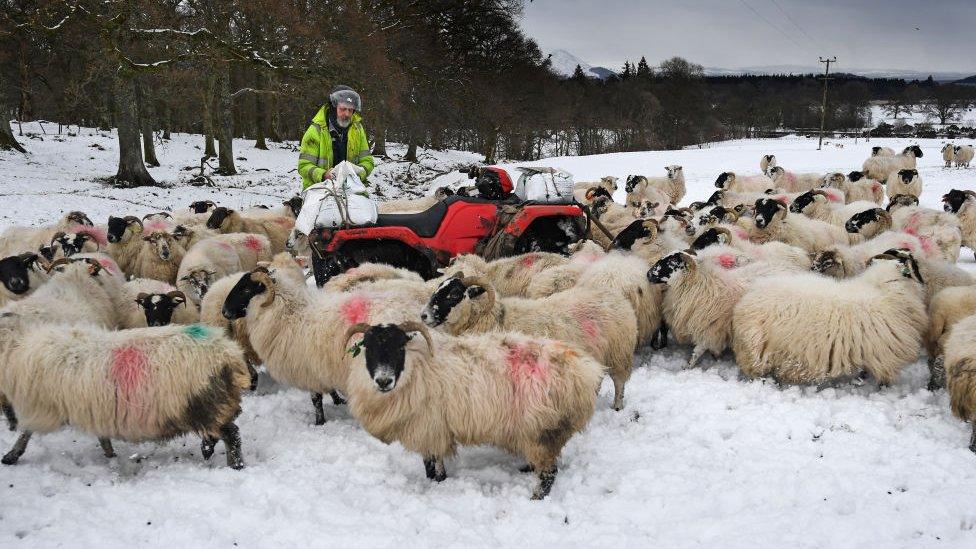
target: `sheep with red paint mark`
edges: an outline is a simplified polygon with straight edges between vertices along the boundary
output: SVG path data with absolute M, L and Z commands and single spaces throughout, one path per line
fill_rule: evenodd
M 755 233 L 750 234 L 754 242 L 780 241 L 803 249 L 809 252 L 814 253 L 833 246 L 850 243 L 850 238 L 844 228 L 806 217 L 800 214 L 789 214 L 788 207 L 783 203 L 776 200 L 765 198 L 757 201 L 755 207 Z
M 798 173 L 787 170 L 779 166 L 775 166 L 768 169 L 767 174 L 770 179 L 774 182 L 774 186 L 789 193 L 806 192 L 821 186 L 824 174 L 820 173 Z
M 915 199 L 909 195 L 897 195 L 889 206 L 889 210 L 875 209 L 863 211 L 852 216 L 845 225 L 847 231 L 868 238 L 891 229 L 917 236 L 924 246 L 923 255 L 929 259 L 936 257 L 944 261 L 953 262 L 957 261 L 962 242 L 962 235 L 959 221 L 951 214 L 915 205 L 902 205 L 906 200 L 915 203 Z
M 346 292 L 351 291 L 365 284 L 386 280 L 407 280 L 418 283 L 424 283 L 423 277 L 411 270 L 378 263 L 363 263 L 331 278 L 322 288 L 325 292 Z
M 845 203 L 843 194 L 834 189 L 816 189 L 805 193 L 794 199 L 789 207 L 790 212 L 802 214 L 810 218 L 815 219 L 835 225 L 843 227 L 852 216 L 866 210 L 877 208 L 877 204 L 872 201 L 857 201 L 849 203 Z
M 800 272 L 798 268 L 760 261 L 752 262 L 740 267 L 726 268 L 722 262 L 707 259 L 708 254 L 700 260 L 694 252 L 680 251 L 663 258 L 646 272 L 647 279 L 654 284 L 666 285 L 662 307 L 665 321 L 679 343 L 693 345 L 693 350 L 686 367 L 691 368 L 695 366 L 703 354 L 707 351 L 717 358 L 728 348 L 732 337 L 732 309 L 746 291 L 767 277 L 779 274 Z
M 93 237 L 100 234 L 100 231 L 95 230 L 92 221 L 83 212 L 74 211 L 66 213 L 64 217 L 54 224 L 43 226 L 31 227 L 15 226 L 4 230 L 0 237 L 0 257 L 6 257 L 28 252 L 36 253 L 50 246 L 52 237 L 59 232 L 90 232 Z
M 429 327 L 439 327 L 444 331 L 453 335 L 499 331 L 516 332 L 556 339 L 577 344 L 606 367 L 614 385 L 613 410 L 622 410 L 625 384 L 631 373 L 633 353 L 637 343 L 637 318 L 626 298 L 613 288 L 578 287 L 539 299 L 528 299 L 516 297 L 499 297 L 492 284 L 484 278 L 458 273 L 453 277 L 443 282 L 433 293 L 421 313 L 421 320 Z
M 222 439 L 227 447 L 227 465 L 238 470 L 243 467 L 238 430 L 233 421 L 240 411 L 240 393 L 251 382 L 239 347 L 214 329 L 198 325 L 111 331 L 91 325 L 66 326 L 54 324 L 38 324 L 20 313 L 0 312 L 0 390 L 17 411 L 22 434 L 1 462 L 7 465 L 17 463 L 33 433 L 48 433 L 67 425 L 99 438 L 108 457 L 114 455 L 107 440 L 158 441 L 193 433 L 203 437 L 203 457 L 210 458 L 217 438 Z
M 764 174 L 748 176 L 742 176 L 730 171 L 721 173 L 717 178 L 715 182 L 715 187 L 726 191 L 739 192 L 756 192 L 763 193 L 771 189 L 775 190 L 776 186 L 772 179 Z
M 270 261 L 272 257 L 272 246 L 265 236 L 246 233 L 220 234 L 203 240 L 188 250 L 179 266 L 176 283 L 177 288 L 181 291 L 195 304 L 199 304 L 213 283 L 232 273 L 252 270 L 261 261 Z
M 810 268 L 811 264 L 810 256 L 805 250 L 782 242 L 772 241 L 760 244 L 753 243 L 749 240 L 747 232 L 739 227 L 716 226 L 706 230 L 691 244 L 690 249 L 695 251 L 708 250 L 712 247 L 731 247 L 748 257 L 750 261 L 763 261 L 795 267 L 805 270 Z
M 382 280 L 364 283 L 351 292 L 331 292 L 312 289 L 292 276 L 263 267 L 259 267 L 241 276 L 227 295 L 221 310 L 225 319 L 233 321 L 244 318 L 247 337 L 257 355 L 263 359 L 269 375 L 277 381 L 312 393 L 316 425 L 326 422 L 321 400 L 323 394 L 337 390 L 344 391 L 346 376 L 342 361 L 345 349 L 336 336 L 358 322 L 399 322 L 414 318 L 429 296 L 427 284 L 405 279 Z
M 824 176 L 821 189 L 834 189 L 845 194 L 847 204 L 858 201 L 870 201 L 880 205 L 884 203 L 885 195 L 885 189 L 881 182 L 867 178 L 861 171 L 852 171 L 846 175 L 839 172 L 830 173 Z
M 527 254 L 499 259 L 490 262 L 475 254 L 463 254 L 452 258 L 450 264 L 442 270 L 443 276 L 436 281 L 439 283 L 457 273 L 462 271 L 470 275 L 477 275 L 489 279 L 501 296 L 526 296 L 530 283 L 535 276 L 543 271 L 552 267 L 566 264 L 570 260 L 566 257 L 558 254 L 545 252 L 531 252 Z
M 605 373 L 603 366 L 573 344 L 514 333 L 467 334 L 460 336 L 429 332 L 420 322 L 358 324 L 347 330 L 343 347 L 352 345 L 346 361 L 351 412 L 369 433 L 385 443 L 400 442 L 407 450 L 421 454 L 427 478 L 440 482 L 447 478 L 444 459 L 454 455 L 458 445 L 492 444 L 524 458 L 537 475 L 538 481 L 531 499 L 543 499 L 549 494 L 557 474 L 557 462 L 563 448 L 572 436 L 584 429 L 594 411 L 596 392 Z M 358 333 L 363 335 L 362 341 L 351 341 Z
M 568 263 L 547 269 L 532 278 L 525 293 L 525 297 L 536 299 L 546 297 L 573 287 L 578 281 L 582 274 L 596 263 L 606 258 L 607 253 L 602 246 L 589 239 L 573 245 L 574 250 L 570 256 Z
M 272 246 L 271 254 L 285 251 L 285 244 L 294 225 L 295 219 L 288 216 L 263 214 L 255 216 L 245 216 L 240 212 L 224 207 L 217 207 L 212 213 L 206 224 L 207 228 L 223 234 L 242 233 L 252 233 L 266 237 Z

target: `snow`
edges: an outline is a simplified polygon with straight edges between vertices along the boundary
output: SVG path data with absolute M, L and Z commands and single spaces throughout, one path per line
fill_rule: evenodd
M 973 547 L 976 542 L 976 456 L 967 450 L 969 426 L 951 416 L 945 391 L 929 393 L 924 359 L 910 366 L 891 388 L 841 386 L 822 390 L 740 380 L 731 358 L 703 359 L 705 369 L 681 370 L 690 350 L 673 345 L 663 352 L 641 351 L 622 412 L 611 412 L 612 384 L 604 383 L 591 424 L 565 447 L 551 496 L 544 502 L 528 501 L 535 477 L 516 472 L 522 462 L 492 447 L 465 448 L 447 464 L 449 479 L 439 484 L 426 480 L 420 457 L 371 438 L 343 407 L 326 406 L 327 424 L 315 427 L 308 394 L 279 386 L 262 374 L 258 393 L 245 396 L 240 425 L 246 469 L 238 472 L 225 468 L 222 444 L 210 463 L 199 458 L 199 441 L 190 436 L 159 444 L 114 443 L 119 457 L 105 460 L 94 440 L 69 429 L 35 438 L 17 466 L 1 468 L 5 503 L 0 509 L 0 546 L 47 547 L 58 545 L 114 547 L 203 545 L 253 547 L 328 544 L 429 546 L 566 545 L 572 546 L 757 547 Z M 82 128 L 78 137 L 43 135 L 44 141 L 20 138 L 31 154 L 0 152 L 0 226 L 51 222 L 72 208 L 86 211 L 96 223 L 122 213 L 138 215 L 206 199 L 237 207 L 281 201 L 299 189 L 294 144 L 273 144 L 270 151 L 255 150 L 247 140 L 235 142 L 241 176 L 217 177 L 218 190 L 185 185 L 193 173 L 180 168 L 199 164 L 202 137 L 177 134 L 156 151 L 164 167 L 149 169 L 167 188 L 114 189 L 94 179 L 114 174 L 117 150 L 113 135 Z M 683 164 L 689 193 L 686 202 L 708 196 L 720 171 L 757 172 L 760 155 L 774 152 L 781 166 L 798 172 L 858 169 L 874 144 L 904 149 L 908 139 L 830 140 L 823 151 L 816 151 L 816 139 L 795 138 L 721 142 L 702 149 L 556 158 L 530 164 L 559 166 L 586 180 L 633 174 L 663 175 L 665 164 Z M 404 182 L 409 164 L 385 161 L 376 168 L 380 192 L 389 197 L 431 192 L 433 186 L 466 181 L 465 175 L 446 171 L 479 159 L 472 153 L 423 151 L 423 166 L 409 166 L 416 188 Z M 921 140 L 922 203 L 934 208 L 950 187 L 974 188 L 976 171 L 941 168 L 940 140 Z M 10 448 L 16 434 L 0 431 L 0 447 Z M 975 271 L 972 254 L 965 250 L 960 264 Z
M 567 51 L 562 49 L 558 49 L 552 51 L 549 55 L 552 70 L 555 74 L 566 77 L 572 77 L 575 71 L 576 66 L 579 65 L 584 74 L 591 78 L 604 79 L 607 73 L 601 73 L 600 70 L 607 71 L 599 67 L 594 67 Z
M 870 108 L 870 126 L 875 127 L 883 121 L 891 125 L 908 124 L 914 126 L 921 123 L 929 124 L 936 128 L 941 127 L 938 118 L 926 114 L 922 112 L 917 108 L 910 113 L 906 114 L 901 114 L 896 118 L 892 117 L 885 113 L 883 105 L 877 104 L 872 104 Z M 949 119 L 948 123 L 963 127 L 972 127 L 976 126 L 976 107 L 963 110 L 956 116 Z

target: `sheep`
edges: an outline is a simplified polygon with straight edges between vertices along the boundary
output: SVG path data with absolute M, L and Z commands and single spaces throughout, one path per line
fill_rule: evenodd
M 893 197 L 899 195 L 910 195 L 916 197 L 920 197 L 922 190 L 922 181 L 916 169 L 903 169 L 889 174 L 886 184 L 887 188 L 886 190 L 889 200 Z
M 670 204 L 679 204 L 686 194 L 686 185 L 682 166 L 676 165 L 665 166 L 667 173 L 666 177 L 629 176 L 626 181 L 627 198 L 626 202 L 629 206 L 643 198 L 653 201 L 657 201 L 662 192 Z M 651 189 L 657 189 L 659 193 L 647 193 Z
M 249 382 L 239 347 L 215 331 L 200 325 L 149 328 L 114 332 L 91 326 L 34 325 L 17 314 L 2 313 L 0 322 L 0 390 L 18 412 L 22 433 L 12 448 L 0 461 L 6 465 L 16 464 L 34 432 L 48 433 L 68 425 L 106 441 L 113 438 L 131 441 L 163 440 L 190 433 L 203 437 L 203 456 L 209 460 L 217 437 L 222 438 L 227 449 L 227 465 L 235 469 L 243 468 L 238 430 L 233 420 L 240 412 L 240 392 Z M 102 444 L 107 458 L 115 456 L 110 444 Z
M 607 257 L 607 253 L 603 246 L 591 240 L 583 240 L 573 246 L 574 250 L 566 264 L 546 269 L 531 279 L 525 293 L 525 297 L 532 299 L 540 299 L 568 289 L 574 286 L 585 271 L 595 263 Z
M 920 239 L 922 247 L 921 253 L 927 258 L 938 258 L 951 263 L 957 261 L 962 240 L 962 236 L 958 222 L 952 216 L 931 209 L 915 207 L 901 207 L 892 213 L 878 208 L 863 211 L 852 216 L 845 225 L 846 230 L 853 234 L 860 234 L 863 238 L 868 239 L 881 232 L 893 229 L 916 236 Z
M 777 160 L 775 155 L 769 154 L 762 156 L 759 165 L 761 173 L 767 174 L 770 168 L 778 166 Z
M 853 171 L 846 175 L 838 172 L 825 175 L 821 189 L 831 188 L 843 192 L 847 203 L 851 203 L 859 201 L 871 201 L 879 205 L 884 202 L 885 192 L 882 182 L 867 179 L 862 172 Z
M 923 157 L 922 151 L 916 144 L 905 148 L 901 154 L 890 156 L 874 156 L 870 157 L 864 161 L 861 171 L 869 178 L 879 181 L 886 181 L 891 173 L 904 169 L 916 169 L 917 165 L 917 159 Z
M 687 247 L 687 243 L 681 235 L 661 229 L 659 221 L 652 219 L 646 220 L 636 220 L 617 234 L 611 244 L 611 249 L 629 251 L 649 263 L 653 263 L 663 256 L 676 250 Z M 688 227 L 694 229 L 693 225 Z
M 220 313 L 228 320 L 245 319 L 245 333 L 257 356 L 263 359 L 269 375 L 279 382 L 311 392 L 316 425 L 325 424 L 322 395 L 337 390 L 345 392 L 346 372 L 342 364 L 345 348 L 337 338 L 323 339 L 322 334 L 340 334 L 351 326 L 364 321 L 401 322 L 414 317 L 427 300 L 430 291 L 425 284 L 407 280 L 383 280 L 348 293 L 334 293 L 311 290 L 302 282 L 297 284 L 292 277 L 270 273 L 269 269 L 260 267 L 242 275 L 225 299 Z
M 976 338 L 976 316 L 970 316 L 957 323 L 950 332 L 945 345 L 945 363 L 946 385 L 949 393 L 951 409 L 954 415 L 960 419 L 973 424 L 969 448 L 972 452 L 976 453 L 976 362 L 974 362 L 974 338 Z
M 443 458 L 454 455 L 457 443 L 469 445 L 493 444 L 525 458 L 539 478 L 531 499 L 543 499 L 548 495 L 555 480 L 559 453 L 573 434 L 583 430 L 593 413 L 596 392 L 604 373 L 602 366 L 571 344 L 512 333 L 479 334 L 456 337 L 428 331 L 419 321 L 402 324 L 358 324 L 347 330 L 346 342 L 362 332 L 364 338 L 355 344 L 348 363 L 351 412 L 369 433 L 385 443 L 400 441 L 406 449 L 421 454 L 428 479 L 440 482 L 447 478 Z M 419 331 L 424 344 L 409 335 Z
M 434 291 L 421 314 L 421 319 L 429 328 L 442 327 L 443 331 L 455 336 L 465 333 L 480 333 L 492 331 L 509 331 L 550 338 L 578 344 L 596 360 L 607 367 L 614 386 L 613 410 L 622 410 L 625 383 L 630 377 L 633 353 L 637 343 L 637 321 L 628 301 L 617 290 L 579 287 L 537 300 L 518 298 L 499 298 L 490 282 L 479 277 L 466 277 L 460 272 L 445 281 Z
M 811 269 L 817 272 L 835 278 L 849 278 L 857 275 L 864 271 L 871 258 L 890 249 L 897 248 L 910 250 L 918 260 L 926 257 L 921 241 L 915 236 L 899 231 L 887 231 L 860 243 L 848 246 L 838 246 L 825 249 L 813 255 Z
M 841 194 L 832 195 L 833 189 L 815 189 L 797 197 L 790 205 L 789 209 L 791 213 L 799 213 L 811 218 L 839 226 L 844 226 L 853 215 L 877 207 L 877 204 L 871 201 L 857 201 L 846 204 Z
M 179 266 L 176 283 L 177 288 L 184 293 L 191 302 L 198 305 L 207 292 L 211 284 L 217 280 L 232 273 L 253 269 L 259 261 L 270 261 L 272 257 L 271 245 L 265 236 L 254 234 L 233 233 L 217 236 L 201 241 L 188 250 Z
M 131 275 L 136 258 L 139 254 L 144 242 L 141 238 L 144 229 L 142 221 L 138 218 L 133 216 L 118 217 L 110 216 L 108 220 L 107 229 L 108 252 L 126 275 Z
M 205 226 L 222 234 L 241 233 L 251 233 L 265 236 L 271 244 L 273 254 L 285 251 L 285 243 L 294 224 L 295 220 L 287 216 L 255 217 L 247 217 L 236 211 L 223 207 L 218 207 L 212 213 Z
M 282 202 L 280 207 L 270 208 L 263 205 L 259 205 L 249 208 L 242 213 L 243 217 L 248 217 L 266 219 L 272 219 L 282 217 L 286 217 L 293 220 L 297 218 L 304 204 L 304 199 L 299 195 L 295 195 L 290 198 Z
M 188 250 L 197 243 L 201 241 L 219 234 L 218 232 L 207 229 L 202 226 L 196 226 L 176 225 L 170 232 L 173 236 L 176 242 L 180 244 L 185 250 Z
M 805 192 L 820 187 L 824 176 L 820 173 L 795 173 L 778 166 L 774 166 L 769 169 L 768 176 L 773 182 L 775 187 L 782 189 L 787 192 Z
M 707 229 L 691 244 L 690 249 L 696 252 L 715 245 L 726 245 L 736 248 L 748 257 L 750 261 L 761 261 L 808 270 L 811 266 L 811 258 L 805 250 L 782 242 L 774 241 L 758 244 L 752 242 L 748 239 L 748 235 L 740 228 L 736 227 L 737 231 L 733 231 L 726 227 L 718 226 Z
M 942 197 L 944 211 L 955 215 L 958 221 L 961 235 L 961 245 L 976 251 L 976 192 L 969 190 L 964 190 L 952 189 Z
M 925 338 L 925 343 L 928 356 L 928 364 L 930 371 L 929 390 L 933 391 L 945 387 L 945 376 L 944 363 L 945 347 L 952 328 L 960 321 L 976 313 L 976 286 L 970 285 L 949 287 L 942 289 L 931 298 L 928 308 L 929 316 L 929 323 Z
M 489 262 L 478 256 L 471 254 L 457 255 L 443 271 L 443 276 L 440 280 L 451 276 L 460 271 L 473 275 L 481 276 L 491 281 L 499 295 L 506 296 L 525 296 L 530 282 L 534 276 L 546 269 L 565 264 L 570 260 L 562 255 L 544 252 L 532 252 L 518 256 L 500 259 Z
M 155 279 L 142 278 L 129 281 L 123 284 L 119 297 L 116 301 L 120 317 L 120 327 L 124 329 L 165 326 L 171 324 L 187 325 L 199 322 L 199 313 L 186 305 L 186 297 L 172 285 Z
M 951 167 L 955 157 L 954 152 L 954 146 L 952 143 L 948 143 L 941 148 L 942 157 L 945 163 L 944 167 L 949 168 Z
M 954 155 L 953 157 L 956 167 L 961 167 L 968 168 L 974 157 L 974 147 L 971 145 L 954 146 Z
M 892 384 L 904 366 L 916 360 L 926 321 L 926 315 L 921 286 L 924 282 L 913 259 L 883 254 L 874 258 L 870 267 L 859 276 L 848 280 L 834 280 L 811 273 L 766 278 L 763 283 L 752 286 L 734 307 L 732 315 L 732 346 L 736 361 L 744 375 L 752 377 L 771 375 L 781 383 L 816 384 L 860 374 L 863 369 L 882 385 Z
M 204 200 L 202 201 L 196 201 L 191 203 L 188 208 L 176 211 L 173 215 L 173 219 L 176 224 L 195 228 L 200 227 L 204 227 L 213 210 L 217 208 L 217 204 L 210 200 Z
M 873 146 L 871 157 L 878 156 L 887 157 L 894 156 L 895 152 L 891 147 Z
M 759 242 L 765 242 L 771 240 L 778 240 L 803 249 L 812 253 L 817 252 L 838 244 L 847 244 L 851 241 L 844 228 L 796 214 L 790 215 L 786 206 L 781 202 L 770 199 L 761 199 L 756 202 L 756 210 L 755 223 L 757 234 L 753 237 Z
M 41 267 L 41 260 L 38 254 L 29 252 L 18 255 L 0 259 L 0 299 L 0 308 L 10 302 L 19 300 L 28 296 L 42 284 L 47 281 L 48 277 Z
M 924 298 L 927 306 L 933 297 L 942 290 L 949 287 L 968 286 L 976 283 L 976 279 L 967 271 L 956 266 L 956 265 L 939 260 L 932 260 L 917 258 L 916 263 L 919 273 L 925 281 L 924 290 Z M 894 248 L 886 251 L 885 254 L 891 255 L 901 258 L 912 256 L 910 250 L 902 248 Z
M 130 274 L 137 278 L 151 278 L 172 284 L 176 282 L 181 262 L 186 254 L 186 250 L 178 243 L 172 234 L 161 231 L 154 231 L 142 237 L 143 245 L 133 261 Z
M 25 298 L 9 303 L 4 307 L 4 311 L 20 314 L 23 319 L 29 319 L 36 323 L 81 324 L 91 324 L 107 329 L 117 329 L 119 325 L 119 315 L 115 307 L 115 298 L 121 293 L 122 279 L 107 272 L 98 261 L 89 258 L 81 259 L 60 258 L 48 266 L 49 281 Z
M 749 286 L 757 280 L 770 275 L 795 270 L 784 266 L 763 262 L 756 262 L 737 268 L 734 255 L 727 264 L 724 258 L 717 258 L 717 262 L 706 261 L 698 262 L 694 252 L 679 251 L 665 257 L 658 261 L 645 275 L 652 284 L 667 284 L 662 306 L 664 318 L 680 344 L 693 344 L 693 351 L 685 368 L 693 368 L 707 350 L 717 359 L 729 345 L 732 331 L 732 308 Z
M 715 187 L 726 191 L 743 192 L 764 192 L 771 189 L 775 189 L 775 184 L 768 176 L 764 175 L 745 176 L 739 177 L 733 172 L 724 172 L 716 178 Z
M 573 194 L 576 201 L 582 204 L 589 204 L 596 195 L 595 190 L 602 189 L 601 195 L 607 196 L 611 198 L 618 188 L 617 182 L 618 178 L 611 176 L 605 176 L 598 182 L 575 182 L 573 189 Z
M 59 232 L 70 232 L 78 234 L 87 234 L 100 244 L 106 244 L 104 233 L 101 229 L 94 227 L 90 219 L 83 212 L 73 211 L 68 213 L 55 224 L 37 227 L 10 227 L 0 234 L 0 257 L 5 257 L 27 252 L 39 252 L 50 247 L 52 239 Z M 46 254 L 48 260 L 52 260 L 54 255 Z
M 49 261 L 64 257 L 70 257 L 79 253 L 92 253 L 100 251 L 100 246 L 97 240 L 89 232 L 67 232 L 59 231 L 53 235 L 49 246 L 50 250 L 50 256 L 46 257 Z
M 420 275 L 413 271 L 384 264 L 372 263 L 364 263 L 347 270 L 343 273 L 332 278 L 321 288 L 326 292 L 348 292 L 356 289 L 365 284 L 385 280 L 393 280 L 397 279 L 408 280 L 419 283 L 425 283 Z

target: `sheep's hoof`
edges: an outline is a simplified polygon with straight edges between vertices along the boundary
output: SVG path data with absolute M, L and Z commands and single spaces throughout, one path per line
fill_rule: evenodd
M 535 467 L 530 464 L 528 464 L 523 466 L 518 469 L 520 473 L 531 473 L 535 471 Z
M 531 497 L 531 500 L 541 500 L 549 495 L 557 473 L 557 470 L 554 466 L 551 470 L 545 471 L 540 471 L 538 474 L 539 482 Z
M 206 437 L 201 440 L 201 453 L 204 460 L 209 460 L 214 453 L 216 444 L 218 439 L 214 438 Z
M 114 448 L 110 439 L 108 438 L 99 438 L 98 441 L 103 452 L 103 455 L 107 458 L 112 458 L 116 457 L 116 453 L 114 452 Z
M 347 404 L 347 401 L 338 391 L 334 390 L 330 392 L 330 396 L 335 406 L 338 406 Z
M 19 455 L 12 452 L 3 456 L 3 457 L 0 461 L 3 465 L 13 465 L 17 463 L 19 459 Z

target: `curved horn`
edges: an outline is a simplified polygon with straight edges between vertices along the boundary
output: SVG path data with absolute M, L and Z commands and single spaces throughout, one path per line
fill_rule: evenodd
M 48 264 L 45 269 L 48 274 L 58 266 L 72 263 L 71 259 L 65 258 L 60 258 Z
M 140 227 L 141 230 L 143 227 L 143 221 L 138 218 L 134 216 L 126 216 L 122 218 L 127 222 L 127 226 L 133 223 L 137 223 Z
M 251 279 L 266 285 L 268 295 L 264 302 L 261 305 L 261 307 L 267 307 L 272 304 L 276 296 L 276 283 L 265 268 L 257 268 L 251 272 Z
M 53 246 L 56 240 L 57 240 L 65 236 L 67 234 L 63 231 L 59 231 L 55 233 L 54 234 L 49 242 L 49 246 Z
M 697 263 L 696 263 L 693 251 L 682 251 L 681 254 L 682 259 L 685 263 L 687 269 L 690 274 L 695 274 L 697 271 Z
M 971 197 L 976 198 L 976 191 L 968 190 L 963 190 L 964 194 Z
M 135 301 L 140 304 L 144 299 L 148 298 L 151 294 L 144 292 L 140 292 L 137 296 Z
M 166 295 L 172 299 L 173 298 L 178 297 L 183 299 L 183 303 L 184 307 L 187 307 L 186 302 L 187 304 L 187 299 L 185 295 L 182 291 L 176 290 L 174 291 L 169 291 Z
M 345 334 L 343 338 L 343 349 L 347 346 L 350 339 L 357 334 L 364 333 L 370 329 L 371 325 L 367 323 L 363 322 L 354 325 L 349 328 Z
M 730 230 L 724 227 L 717 226 L 710 229 L 714 230 L 717 234 L 723 234 L 727 236 L 728 242 L 732 242 L 733 236 Z
M 482 287 L 485 291 L 488 301 L 488 309 L 493 308 L 496 297 L 496 291 L 490 281 L 478 275 L 473 275 L 469 276 L 461 276 L 461 282 L 466 288 L 475 285 Z
M 410 320 L 401 323 L 397 326 L 405 332 L 419 332 L 426 341 L 428 352 L 431 356 L 434 353 L 432 339 L 427 327 L 423 324 L 417 321 Z

